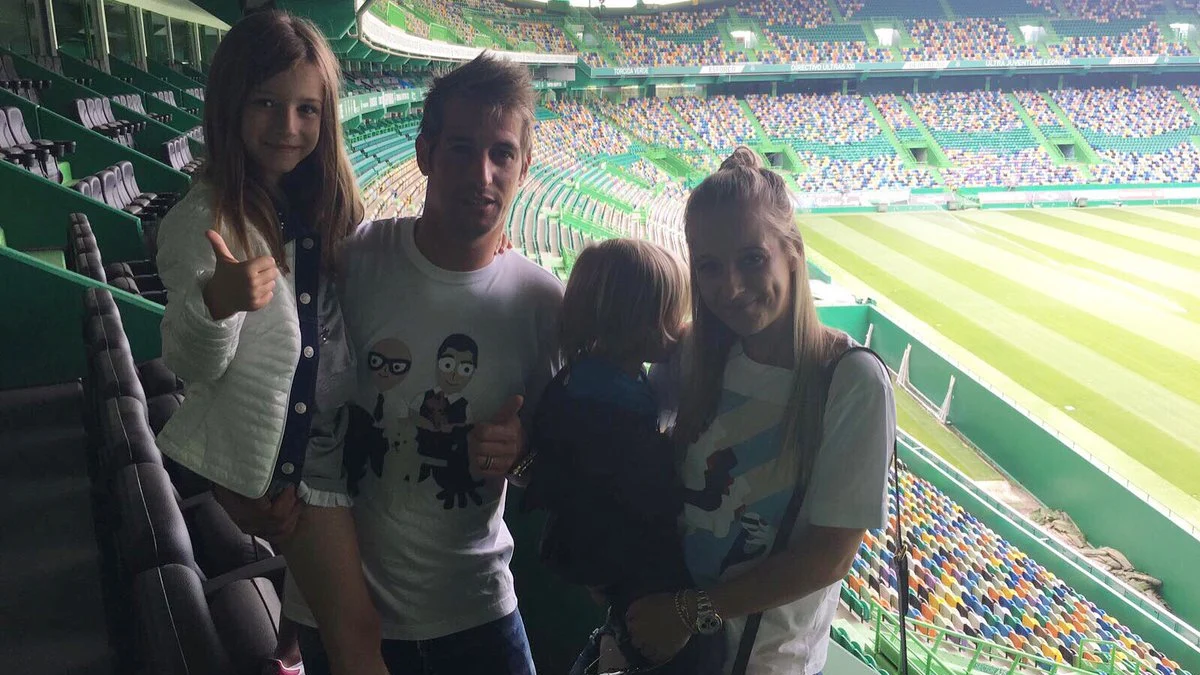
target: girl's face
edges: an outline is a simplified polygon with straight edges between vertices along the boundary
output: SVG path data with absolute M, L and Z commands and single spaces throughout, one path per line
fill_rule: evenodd
M 753 336 L 788 316 L 793 303 L 792 292 L 792 278 L 798 259 L 786 246 L 772 224 L 758 217 L 724 217 L 714 214 L 697 222 L 689 239 L 691 263 L 702 302 L 723 323 L 741 338 Z
M 268 185 L 277 186 L 282 176 L 290 172 L 316 148 L 320 135 L 324 96 L 324 87 L 319 71 L 314 64 L 301 63 L 263 82 L 249 93 L 242 114 L 241 135 L 249 163 Z

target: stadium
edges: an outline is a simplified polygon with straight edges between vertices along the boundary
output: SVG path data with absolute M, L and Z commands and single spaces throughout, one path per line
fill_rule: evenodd
M 369 219 L 421 214 L 426 183 L 414 159 L 428 78 L 487 49 L 529 66 L 538 96 L 533 165 L 506 219 L 513 247 L 564 280 L 587 244 L 614 237 L 643 237 L 686 255 L 682 212 L 689 192 L 737 146 L 748 146 L 786 179 L 805 244 L 822 321 L 851 335 L 883 356 L 896 381 L 902 515 L 893 508 L 888 529 L 868 533 L 842 589 L 826 675 L 1200 674 L 1200 5 L 1195 0 L 276 0 L 268 4 L 311 18 L 338 52 L 344 92 L 339 105 L 348 148 Z M 0 0 L 0 668 L 21 673 L 257 673 L 274 648 L 280 619 L 282 559 L 266 543 L 238 532 L 205 486 L 162 457 L 153 438 L 180 405 L 183 384 L 163 366 L 160 325 L 167 298 L 153 261 L 156 224 L 189 187 L 206 154 L 202 128 L 207 67 L 223 36 L 253 2 L 231 0 Z M 566 673 L 582 640 L 603 619 L 591 599 L 542 571 L 536 558 L 541 519 L 512 507 L 506 517 L 517 546 L 511 566 L 539 673 Z M 897 514 L 913 547 L 909 587 L 900 589 L 894 566 Z M 897 609 L 907 596 L 908 663 L 901 663 Z

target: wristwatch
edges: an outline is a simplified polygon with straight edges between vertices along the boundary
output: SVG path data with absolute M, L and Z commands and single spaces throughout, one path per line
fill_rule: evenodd
M 720 631 L 723 625 L 723 619 L 718 613 L 710 597 L 705 590 L 695 589 L 696 607 L 695 620 L 692 632 L 703 635 L 713 635 Z

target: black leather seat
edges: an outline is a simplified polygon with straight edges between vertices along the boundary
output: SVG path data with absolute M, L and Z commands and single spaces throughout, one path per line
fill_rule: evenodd
M 97 316 L 114 315 L 118 313 L 118 309 L 111 293 L 103 289 L 94 288 L 90 288 L 85 291 L 84 296 L 85 319 L 90 317 Z
M 272 657 L 276 647 L 281 602 L 272 580 L 262 576 L 252 576 L 256 570 L 248 570 L 215 586 L 205 584 L 193 570 L 181 565 L 169 565 L 144 572 L 135 578 L 132 593 L 136 617 L 139 673 L 162 675 L 260 675 L 264 661 Z
M 118 568 L 123 581 L 131 580 L 138 573 L 167 564 L 181 564 L 193 569 L 198 574 L 202 574 L 194 555 L 191 538 L 168 475 L 159 463 L 138 463 L 128 465 L 116 471 L 113 478 L 111 497 L 115 519 L 114 530 L 119 558 Z

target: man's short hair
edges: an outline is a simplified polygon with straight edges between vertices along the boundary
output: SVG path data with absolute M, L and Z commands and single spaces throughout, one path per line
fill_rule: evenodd
M 516 113 L 522 119 L 521 152 L 529 154 L 532 150 L 532 128 L 534 120 L 535 99 L 530 75 L 527 66 L 500 58 L 484 50 L 473 60 L 443 75 L 434 78 L 426 96 L 419 132 L 431 143 L 438 140 L 443 129 L 447 105 L 452 101 L 469 104 L 488 111 L 497 118 L 507 113 Z

